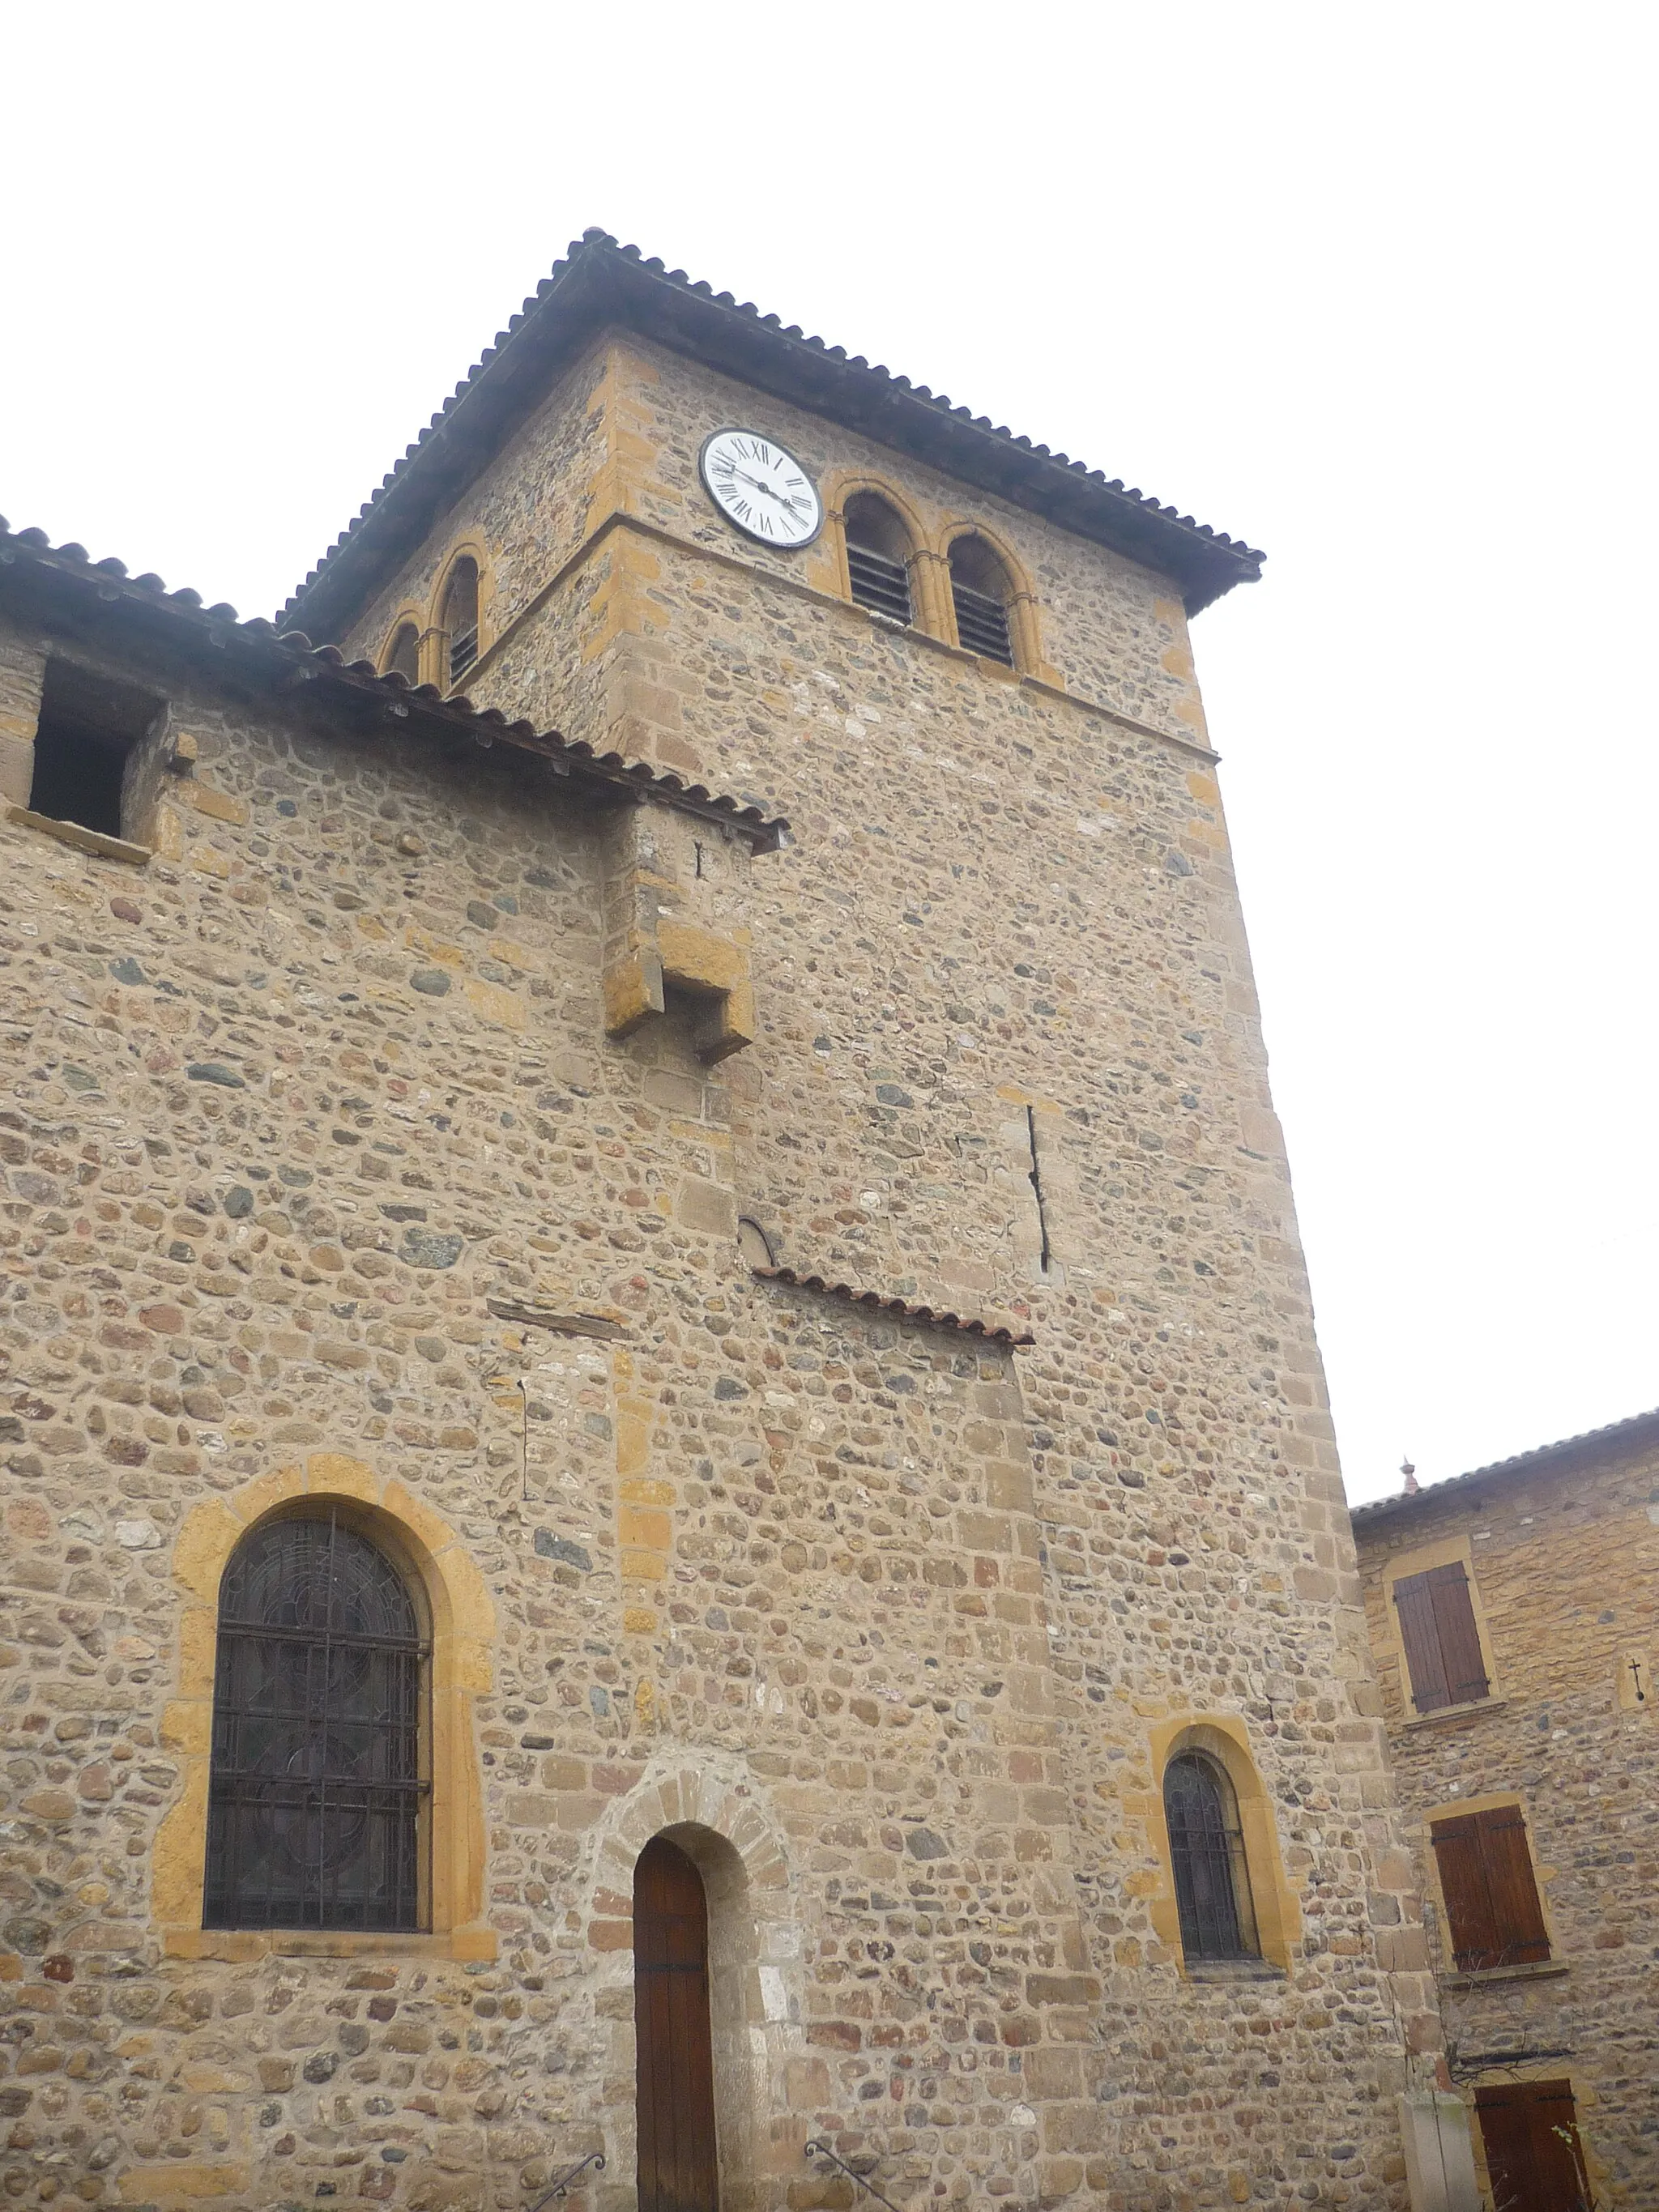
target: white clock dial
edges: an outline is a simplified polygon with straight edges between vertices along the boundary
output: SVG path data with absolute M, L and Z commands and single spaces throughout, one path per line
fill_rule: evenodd
M 817 536 L 822 522 L 822 507 L 817 491 L 802 463 L 775 441 L 748 428 L 725 428 L 713 434 L 702 445 L 699 465 L 705 488 L 723 514 L 738 528 L 758 541 L 788 549 L 803 547 Z

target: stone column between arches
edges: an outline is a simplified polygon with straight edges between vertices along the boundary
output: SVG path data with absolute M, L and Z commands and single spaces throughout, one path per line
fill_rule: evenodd
M 763 2212 L 781 2203 L 788 2178 L 800 2173 L 808 2127 L 791 2073 L 805 2055 L 803 1995 L 804 1942 L 782 1832 L 741 1759 L 682 1753 L 656 1761 L 612 1814 L 598 1844 L 588 1937 L 598 1961 L 594 1996 L 608 2106 L 605 2145 L 610 2187 L 622 2202 L 632 2202 L 637 2158 L 632 1915 L 634 1868 L 647 1842 L 664 1834 L 690 1857 L 702 1875 L 708 1905 L 710 2002 L 721 2212 Z

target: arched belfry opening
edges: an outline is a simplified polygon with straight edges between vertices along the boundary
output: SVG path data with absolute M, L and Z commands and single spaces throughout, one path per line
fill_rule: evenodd
M 958 641 L 965 650 L 1012 667 L 1016 663 L 1009 610 L 1013 589 L 1004 565 L 984 539 L 970 533 L 957 538 L 950 547 L 949 567 Z
M 710 1977 L 708 1899 L 698 1866 L 676 1843 L 659 1834 L 647 1844 L 635 1863 L 633 1902 L 639 2212 L 720 2212 Z
M 851 594 L 855 604 L 908 626 L 915 618 L 908 564 L 911 550 L 905 527 L 891 505 L 873 493 L 856 493 L 847 503 L 844 524 Z

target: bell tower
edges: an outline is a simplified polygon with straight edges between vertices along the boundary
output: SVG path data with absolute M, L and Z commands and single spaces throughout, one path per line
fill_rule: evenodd
M 361 659 L 672 783 L 684 804 L 611 817 L 598 884 L 599 1088 L 574 1108 L 605 1144 L 644 1147 L 633 1211 L 575 1198 L 540 1224 L 566 1302 L 632 1300 L 631 1349 L 613 1361 L 618 1583 L 603 1632 L 625 1679 L 629 1774 L 708 1759 L 789 1838 L 748 2017 L 764 2053 L 735 2106 L 717 1997 L 712 2097 L 744 2160 L 708 2192 L 815 2203 L 808 2137 L 955 2200 L 1222 2205 L 1264 2191 L 1403 2204 L 1401 2139 L 1434 2114 L 1439 2019 L 1393 1805 L 1339 1467 L 1188 622 L 1261 566 L 1250 547 L 593 231 L 572 248 L 289 605 L 286 622 Z M 692 1212 L 658 1205 L 648 1155 L 670 1133 L 702 1162 Z M 559 1910 L 637 1878 L 617 1841 L 565 1875 Z M 781 850 L 755 854 L 714 796 L 790 826 Z M 722 1909 L 710 1892 L 708 1984 L 722 1990 Z M 585 2120 L 596 2089 L 573 2078 L 557 2091 Z M 448 619 L 464 573 L 465 636 Z

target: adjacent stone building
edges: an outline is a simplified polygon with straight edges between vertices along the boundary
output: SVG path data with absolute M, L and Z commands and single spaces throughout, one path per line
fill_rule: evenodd
M 526 2208 L 569 2167 L 596 2212 L 847 2204 L 845 2162 L 897 2204 L 1398 2207 L 1449 2104 L 1410 1859 L 1400 1847 L 1364 1613 L 1188 622 L 1260 557 L 1119 484 L 591 233 L 541 287 L 285 611 L 282 631 L 28 531 L 0 535 L 0 1215 L 7 1780 L 0 1902 L 3 2188 L 21 2203 Z
M 1453 2078 L 1476 2110 L 1493 2201 L 1531 2212 L 1585 2203 L 1635 2208 L 1659 2203 L 1659 1413 L 1650 1413 L 1355 1511 L 1353 1518 L 1402 1807 L 1426 1899 Z

